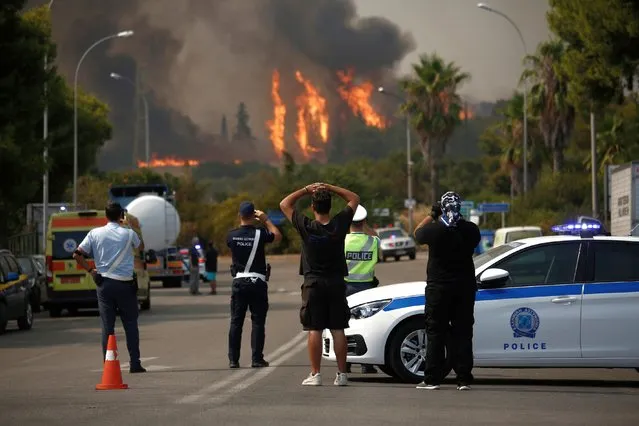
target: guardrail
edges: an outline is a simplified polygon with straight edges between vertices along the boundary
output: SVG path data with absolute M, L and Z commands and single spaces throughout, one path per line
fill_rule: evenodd
M 15 235 L 7 239 L 7 248 L 15 255 L 19 256 L 41 254 L 41 250 L 39 242 L 40 240 L 38 232 L 29 232 Z

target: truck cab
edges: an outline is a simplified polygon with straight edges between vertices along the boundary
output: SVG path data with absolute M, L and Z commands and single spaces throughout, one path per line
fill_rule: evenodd
M 517 226 L 515 227 L 510 227 L 500 228 L 495 231 L 492 247 L 496 247 L 502 245 L 518 240 L 528 238 L 539 237 L 543 236 L 542 231 L 540 226 Z

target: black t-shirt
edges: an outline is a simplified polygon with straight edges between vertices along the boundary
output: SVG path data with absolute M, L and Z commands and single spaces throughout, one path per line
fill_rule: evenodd
M 328 224 L 324 225 L 294 210 L 292 217 L 292 223 L 302 238 L 302 250 L 300 262 L 300 275 L 322 277 L 343 277 L 349 275 L 344 253 L 345 237 L 349 231 L 354 214 L 352 207 L 347 207 L 334 216 Z
M 215 272 L 217 271 L 218 263 L 218 254 L 217 250 L 213 247 L 210 247 L 206 253 L 205 268 L 207 272 Z
M 415 234 L 417 243 L 429 245 L 429 253 L 427 269 L 427 283 L 445 283 L 452 282 L 475 283 L 475 270 L 473 260 L 474 251 L 481 239 L 480 229 L 474 223 L 462 219 L 458 222 L 456 227 L 448 227 L 439 221 L 434 221 L 417 230 Z
M 198 267 L 199 261 L 199 253 L 198 249 L 194 246 L 192 246 L 189 251 L 190 255 L 190 263 L 192 268 Z
M 234 271 L 243 272 L 250 256 L 257 228 L 251 225 L 244 225 L 230 231 L 227 236 L 227 245 L 230 249 L 232 254 L 232 260 Z M 260 228 L 260 238 L 253 262 L 249 272 L 253 272 L 261 274 L 266 274 L 267 269 L 265 255 L 265 244 L 274 242 L 275 236 L 266 229 Z

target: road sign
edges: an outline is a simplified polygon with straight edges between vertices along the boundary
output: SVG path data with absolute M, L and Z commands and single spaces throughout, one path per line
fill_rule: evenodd
M 462 201 L 461 206 L 461 211 L 462 216 L 467 217 L 469 217 L 471 213 L 470 212 L 472 208 L 473 210 L 475 205 L 474 201 Z
M 390 209 L 388 208 L 376 208 L 374 209 L 373 210 L 373 214 L 374 216 L 385 217 L 389 217 L 390 215 Z
M 405 208 L 414 208 L 416 205 L 416 200 L 414 199 L 405 199 L 404 204 Z
M 509 211 L 509 203 L 485 203 L 477 205 L 481 213 L 504 213 Z
M 286 222 L 286 218 L 282 212 L 274 210 L 271 210 L 267 212 L 267 215 L 273 224 L 277 226 L 282 224 Z

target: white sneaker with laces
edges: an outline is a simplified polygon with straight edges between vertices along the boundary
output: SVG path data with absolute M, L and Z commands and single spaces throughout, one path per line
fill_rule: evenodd
M 315 373 L 317 374 L 310 373 L 308 377 L 307 378 L 303 380 L 302 385 L 307 386 L 321 386 L 322 384 L 321 373 Z
M 337 374 L 336 372 L 336 377 L 334 383 L 335 386 L 347 386 L 348 384 L 348 378 L 346 373 L 342 373 L 338 372 Z
M 417 389 L 432 390 L 436 390 L 440 389 L 440 385 L 434 384 L 427 384 L 424 382 L 422 382 L 416 386 Z

